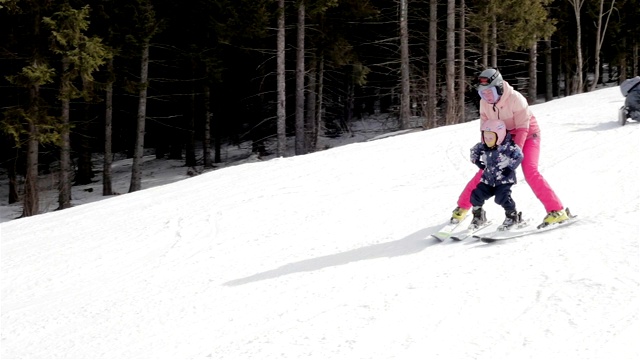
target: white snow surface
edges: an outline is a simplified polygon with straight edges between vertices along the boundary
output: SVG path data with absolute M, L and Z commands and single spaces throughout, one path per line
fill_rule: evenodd
M 617 111 L 624 99 L 616 86 L 532 106 L 542 130 L 541 173 L 580 221 L 553 231 L 492 244 L 469 241 L 440 243 L 429 236 L 447 221 L 461 190 L 477 169 L 469 160 L 469 150 L 479 139 L 478 121 L 346 145 L 311 154 L 236 165 L 184 179 L 185 168 L 166 168 L 145 179 L 142 191 L 102 199 L 99 189 L 90 194 L 95 199 L 69 209 L 16 220 L 2 219 L 1 231 L 1 358 L 6 359 L 543 359 L 640 359 L 640 272 L 640 125 L 632 121 L 622 128 L 617 122 Z M 513 189 L 513 198 L 524 215 L 541 221 L 546 213 L 518 171 L 519 182 Z M 500 224 L 504 211 L 491 200 L 485 206 L 489 218 Z M 125 193 L 129 174 L 117 172 L 120 190 Z

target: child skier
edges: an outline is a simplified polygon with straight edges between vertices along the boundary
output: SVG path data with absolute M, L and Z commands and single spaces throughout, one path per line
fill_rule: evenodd
M 471 194 L 471 199 L 473 218 L 470 228 L 477 228 L 486 222 L 485 212 L 482 208 L 484 202 L 495 195 L 495 202 L 504 207 L 506 218 L 498 230 L 505 230 L 510 228 L 521 221 L 521 216 L 516 209 L 516 205 L 511 196 L 511 188 L 516 182 L 515 170 L 523 160 L 523 154 L 520 148 L 516 145 L 507 131 L 505 123 L 501 120 L 494 119 L 484 122 L 481 129 L 481 142 L 471 148 L 471 161 L 483 170 L 481 180 Z
M 619 118 L 621 125 L 625 125 L 628 118 L 636 121 L 640 121 L 640 76 L 625 80 L 620 86 L 620 90 L 625 98 L 625 105 L 620 109 Z

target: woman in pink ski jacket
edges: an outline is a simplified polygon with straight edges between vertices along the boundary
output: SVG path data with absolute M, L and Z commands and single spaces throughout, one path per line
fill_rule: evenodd
M 540 150 L 540 130 L 524 96 L 503 80 L 501 74 L 495 69 L 486 69 L 478 76 L 479 84 L 476 88 L 481 98 L 479 110 L 480 114 L 481 126 L 488 120 L 501 120 L 506 124 L 507 130 L 511 135 L 516 145 L 521 148 L 524 155 L 521 165 L 525 178 L 535 195 L 545 207 L 547 214 L 543 221 L 543 226 L 567 220 L 568 216 L 561 201 L 543 177 L 538 170 L 538 165 Z M 453 211 L 452 222 L 461 221 L 471 207 L 470 196 L 482 177 L 482 169 L 469 181 L 458 200 L 458 207 Z

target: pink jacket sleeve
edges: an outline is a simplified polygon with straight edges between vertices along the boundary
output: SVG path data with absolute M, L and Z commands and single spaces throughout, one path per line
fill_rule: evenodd
M 523 128 L 519 128 L 511 132 L 515 143 L 521 149 L 523 149 L 524 145 L 525 142 L 528 135 L 528 129 Z
M 512 103 L 510 104 L 513 110 L 513 120 L 516 127 L 510 131 L 516 144 L 522 149 L 523 149 L 525 141 L 529 134 L 530 122 L 532 115 L 527 102 L 523 96 L 511 96 Z

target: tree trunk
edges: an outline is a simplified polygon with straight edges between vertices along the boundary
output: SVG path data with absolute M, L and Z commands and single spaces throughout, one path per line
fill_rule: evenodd
M 60 92 L 62 111 L 60 122 L 61 120 L 62 129 L 60 135 L 61 142 L 60 147 L 59 190 L 58 197 L 58 210 L 65 209 L 71 207 L 71 198 L 70 161 L 70 122 L 70 77 L 69 75 L 70 61 L 68 56 L 64 56 L 62 60 L 62 65 L 61 88 Z
M 640 60 L 639 52 L 640 48 L 640 43 L 637 37 L 636 37 L 632 46 L 632 69 L 634 74 L 640 74 L 640 64 L 639 66 Z
M 600 73 L 600 55 L 602 44 L 601 36 L 604 39 L 604 33 L 607 32 L 602 30 L 602 21 L 604 4 L 604 0 L 600 0 L 596 31 L 596 40 L 594 54 L 594 77 L 592 82 L 589 87 L 589 91 L 594 91 L 596 88 L 599 81 Z M 612 5 L 616 1 L 612 0 Z
M 317 130 L 316 121 L 316 110 L 317 94 L 316 90 L 317 84 L 316 80 L 317 76 L 317 61 L 315 55 L 314 55 L 309 65 L 309 71 L 307 76 L 308 80 L 308 93 L 306 101 L 306 105 L 305 134 L 306 138 L 305 143 L 308 151 L 313 153 L 316 149 Z
M 409 60 L 408 29 L 408 0 L 400 0 L 400 49 L 401 57 L 400 61 L 401 65 L 401 86 L 400 121 L 401 129 L 408 129 L 410 126 L 411 108 L 410 85 Z
M 490 40 L 491 48 L 491 66 L 495 69 L 499 68 L 498 67 L 498 61 L 497 46 L 498 42 L 497 35 L 498 31 L 497 30 L 497 19 L 495 14 L 494 13 L 491 17 L 491 42 Z
M 18 160 L 17 154 L 16 157 L 10 160 L 11 162 L 7 169 L 8 173 L 9 185 L 9 189 L 8 204 L 16 204 L 19 200 L 17 181 L 17 177 L 16 168 Z
M 114 77 L 114 62 L 112 57 L 107 63 L 109 78 L 106 85 L 105 104 L 105 126 L 104 130 L 105 134 L 103 171 L 103 196 L 113 195 L 111 170 L 113 157 L 112 144 L 113 114 L 113 84 L 115 80 Z
M 619 73 L 618 84 L 620 84 L 625 80 L 627 79 L 627 52 L 623 50 L 621 55 L 620 53 L 619 58 Z M 623 37 L 620 44 L 622 49 L 626 49 L 627 47 L 627 42 L 626 37 Z
M 191 92 L 189 105 L 189 115 L 187 123 L 186 144 L 186 161 L 185 165 L 188 167 L 195 167 L 197 163 L 195 151 L 195 127 L 196 105 L 195 83 L 192 82 Z M 191 78 L 195 80 L 197 69 L 197 65 L 195 59 L 191 58 L 192 66 Z
M 304 101 L 305 97 L 304 93 L 305 61 L 304 57 L 305 53 L 305 8 L 304 1 L 300 1 L 298 9 L 297 38 L 297 48 L 296 53 L 297 57 L 296 62 L 296 112 L 295 117 L 296 121 L 295 126 L 296 133 L 295 146 L 295 151 L 296 155 L 305 154 L 307 151 L 305 141 L 304 110 Z
M 482 60 L 482 68 L 485 69 L 489 66 L 489 29 L 490 23 L 486 21 L 483 21 L 481 27 L 481 34 L 482 52 L 481 56 Z M 489 8 L 485 7 L 483 11 L 485 19 L 489 19 Z
M 576 28 L 577 32 L 576 45 L 577 62 L 576 71 L 576 82 L 574 86 L 575 93 L 582 93 L 584 85 L 583 84 L 583 60 L 581 38 L 582 38 L 581 27 L 581 8 L 585 0 L 567 0 L 573 5 L 576 21 Z
M 278 19 L 277 42 L 277 133 L 278 143 L 277 154 L 280 158 L 286 156 L 287 141 L 286 138 L 286 113 L 285 62 L 285 0 L 278 0 Z
M 8 204 L 14 204 L 20 201 L 18 190 L 18 174 L 17 168 L 22 162 L 20 156 L 22 149 L 16 146 L 15 138 L 11 137 L 6 137 L 6 142 L 0 141 L 0 149 L 5 156 L 3 158 L 6 163 L 8 182 Z M 11 153 L 15 154 L 12 156 L 8 155 Z
M 149 54 L 149 40 L 147 39 L 143 45 L 141 57 L 141 63 L 139 99 L 137 118 L 137 125 L 135 146 L 132 167 L 132 173 L 129 191 L 130 192 L 141 190 L 142 170 L 144 151 L 145 125 L 146 121 L 146 108 L 147 100 L 148 78 Z
M 39 150 L 38 131 L 37 123 L 41 117 L 38 103 L 39 99 L 39 85 L 32 85 L 30 88 L 30 100 L 31 102 L 29 110 L 31 120 L 29 122 L 29 131 L 27 147 L 26 170 L 22 217 L 28 217 L 39 213 L 39 200 L 38 177 L 38 154 Z M 38 65 L 34 62 L 34 67 Z
M 446 58 L 446 84 L 447 96 L 446 103 L 447 105 L 445 119 L 446 126 L 457 123 L 456 108 L 455 77 L 455 0 L 447 0 L 447 25 Z
M 222 129 L 221 122 L 219 118 L 213 117 L 213 113 L 212 111 L 211 124 L 211 128 L 213 133 L 212 136 L 213 140 L 214 156 L 213 160 L 214 164 L 221 163 L 221 158 L 222 136 Z M 218 103 L 212 103 L 212 110 L 215 105 Z M 216 99 L 215 93 L 214 91 L 213 99 Z
M 466 84 L 466 65 L 465 67 L 466 59 L 465 53 L 466 37 L 466 9 L 465 0 L 460 0 L 459 19 L 459 46 L 458 91 L 458 110 L 459 122 L 465 122 L 466 120 L 465 102 Z
M 537 41 L 533 41 L 529 49 L 529 77 L 528 100 L 529 104 L 535 104 L 537 99 Z
M 315 143 L 317 144 L 319 139 L 320 134 L 322 129 L 321 125 L 322 123 L 323 106 L 324 78 L 324 56 L 320 55 L 318 70 L 318 89 L 316 111 L 315 117 L 316 125 Z
M 74 181 L 74 185 L 86 185 L 91 183 L 94 176 L 93 167 L 91 156 L 91 145 L 89 141 L 91 137 L 91 122 L 89 118 L 91 103 L 92 102 L 88 101 L 85 104 L 84 119 L 76 128 L 76 132 L 78 135 L 78 166 Z M 92 94 L 93 90 L 92 89 L 93 85 L 92 81 L 82 78 L 83 88 L 83 92 L 86 94 Z
M 551 101 L 553 98 L 553 88 L 554 84 L 553 79 L 553 67 L 552 46 L 552 42 L 550 38 L 545 40 L 545 45 L 546 43 L 545 50 L 545 101 Z
M 211 154 L 211 119 L 212 115 L 211 110 L 211 95 L 210 86 L 206 79 L 203 86 L 204 99 L 203 100 L 205 118 L 204 121 L 203 148 L 203 160 L 204 168 L 207 169 L 213 168 L 213 164 Z M 204 77 L 208 80 L 208 75 Z
M 424 126 L 425 129 L 434 128 L 437 126 L 437 104 L 438 100 L 437 85 L 437 10 L 438 0 L 430 0 L 429 31 L 428 71 L 427 98 L 427 114 Z
M 340 125 L 343 131 L 350 133 L 349 124 L 351 122 L 353 115 L 355 93 L 354 76 L 353 71 L 353 66 L 348 66 L 345 70 L 345 80 L 346 86 L 344 108 L 344 115 L 342 121 Z
M 569 96 L 572 95 L 574 91 L 573 91 L 575 80 L 574 76 L 573 71 L 570 64 L 569 63 L 565 63 L 565 68 L 564 72 L 565 76 L 564 83 L 565 81 L 565 96 Z
M 607 13 L 607 18 L 603 29 L 602 19 L 605 14 L 603 13 L 604 9 L 604 0 L 600 0 L 600 6 L 599 10 L 596 36 L 595 55 L 595 67 L 594 80 L 589 90 L 594 92 L 600 79 L 600 54 L 602 46 L 605 36 L 610 16 L 613 11 L 615 0 L 611 0 L 611 7 Z
M 30 121 L 29 128 L 29 133 L 30 131 L 27 147 L 27 153 L 26 174 L 22 216 L 25 217 L 39 214 L 39 200 L 38 177 L 38 151 L 39 143 L 37 139 L 38 133 L 36 124 Z

